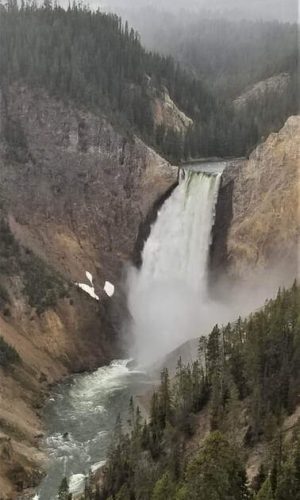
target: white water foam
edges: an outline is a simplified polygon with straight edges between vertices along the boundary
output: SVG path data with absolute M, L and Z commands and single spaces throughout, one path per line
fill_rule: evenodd
M 86 476 L 83 474 L 72 474 L 69 480 L 69 489 L 70 493 L 75 494 L 80 494 L 84 492 L 85 486 L 85 482 Z
M 104 465 L 111 437 L 119 411 L 127 414 L 130 396 L 133 395 L 148 383 L 145 373 L 132 367 L 132 359 L 112 361 L 110 365 L 102 367 L 93 373 L 80 374 L 70 378 L 52 396 L 48 409 L 48 415 L 51 433 L 45 441 L 49 458 L 48 474 L 40 486 L 38 493 L 43 500 L 54 500 L 63 476 L 67 477 L 71 482 L 70 489 L 78 494 L 84 483 L 84 474 L 88 474 L 89 469 L 95 472 L 100 467 Z
M 221 176 L 220 172 L 209 175 L 203 172 L 186 171 L 179 185 L 162 207 L 143 250 L 141 270 L 131 269 L 128 278 L 129 289 L 128 302 L 133 321 L 132 327 L 135 337 L 134 355 L 141 363 L 152 363 L 182 342 L 199 334 L 199 327 L 207 299 L 207 272 L 211 234 L 215 215 L 215 211 Z

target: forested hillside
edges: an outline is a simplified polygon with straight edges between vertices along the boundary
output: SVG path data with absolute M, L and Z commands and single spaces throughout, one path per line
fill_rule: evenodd
M 205 117 L 211 116 L 216 106 L 212 97 L 199 80 L 189 77 L 184 71 L 180 70 L 170 57 L 162 57 L 157 54 L 146 52 L 142 47 L 137 33 L 126 25 L 122 25 L 121 19 L 113 15 L 105 15 L 99 11 L 92 12 L 75 4 L 66 11 L 59 7 L 52 8 L 51 2 L 46 2 L 41 9 L 28 2 L 19 9 L 16 2 L 11 0 L 6 7 L 2 6 L 0 12 L 0 72 L 2 85 L 15 81 L 22 81 L 30 85 L 45 87 L 53 95 L 61 99 L 72 99 L 75 103 L 93 110 L 104 112 L 125 128 L 131 127 L 151 144 L 156 142 L 153 117 L 151 113 L 149 87 L 157 90 L 165 84 L 172 98 L 187 115 L 195 116 L 195 110 L 200 110 Z
M 231 102 L 220 91 L 220 85 L 212 89 L 211 81 L 215 78 L 216 65 L 207 86 L 202 80 L 207 72 L 207 59 L 198 61 L 203 70 L 191 74 L 190 68 L 183 69 L 169 56 L 161 56 L 153 52 L 148 52 L 142 47 L 139 35 L 117 16 L 91 11 L 75 4 L 66 11 L 46 1 L 40 9 L 33 3 L 23 3 L 19 9 L 15 0 L 11 0 L 4 6 L 0 4 L 0 82 L 5 99 L 5 86 L 14 81 L 22 82 L 30 86 L 43 87 L 59 99 L 70 100 L 81 106 L 106 115 L 125 130 L 135 132 L 164 155 L 175 161 L 189 157 L 218 155 L 222 156 L 247 154 L 263 136 L 283 125 L 285 119 L 296 111 L 296 90 L 293 78 L 287 95 L 278 106 L 277 95 L 269 97 L 269 102 L 265 104 L 263 115 L 257 114 L 253 107 L 236 110 Z M 194 121 L 185 134 L 163 124 L 156 127 L 152 109 L 153 96 L 159 97 L 165 86 L 171 98 L 180 109 Z M 276 44 L 270 64 L 287 69 L 295 64 L 294 52 L 289 56 L 288 62 L 282 63 L 288 52 L 277 54 Z M 252 60 L 251 72 L 255 61 L 255 45 L 250 55 L 242 50 L 237 57 L 234 52 L 231 56 L 232 65 L 228 59 L 224 63 L 236 72 L 235 61 Z M 17 142 L 22 141 L 22 132 L 12 124 L 4 133 Z M 214 57 L 210 57 L 211 51 L 207 49 L 207 57 L 219 61 L 217 47 L 213 47 Z M 287 31 L 287 40 L 290 45 L 294 34 Z M 249 79 L 243 74 L 243 86 Z
M 197 14 L 186 11 L 182 11 L 181 16 L 171 11 L 160 11 L 158 7 L 152 6 L 134 10 L 128 13 L 130 20 L 141 33 L 143 43 L 152 50 L 159 50 L 163 53 L 171 55 L 187 69 L 205 81 L 222 95 L 234 98 L 249 85 L 283 72 L 294 73 L 297 69 L 297 25 L 293 24 L 274 22 L 258 22 L 246 20 L 235 22 L 219 17 L 210 17 L 204 13 Z
M 300 360 L 300 324 L 299 320 L 300 288 L 295 282 L 290 290 L 279 290 L 276 298 L 245 320 L 240 319 L 224 327 L 215 326 L 210 335 L 199 339 L 198 360 L 191 365 L 184 366 L 179 358 L 175 379 L 170 380 L 167 369 L 162 371 L 160 388 L 153 394 L 149 422 L 143 422 L 139 408 L 134 408 L 133 400 L 129 402 L 128 422 L 118 419 L 110 455 L 100 486 L 95 490 L 93 482 L 87 484 L 85 498 L 129 500 L 139 499 L 164 500 L 238 500 L 254 498 L 258 500 L 294 500 L 299 498 L 300 486 L 300 428 L 296 418 L 287 419 L 299 406 Z M 258 456 L 257 471 L 250 485 L 246 475 L 246 463 L 260 446 L 260 452 Z M 61 492 L 61 499 L 68 489 L 65 480 Z

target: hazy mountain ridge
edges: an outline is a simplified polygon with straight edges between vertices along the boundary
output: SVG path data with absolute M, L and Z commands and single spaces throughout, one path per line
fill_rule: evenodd
M 246 86 L 283 72 L 293 73 L 297 67 L 297 27 L 295 23 L 290 25 L 276 22 L 259 22 L 251 21 L 247 18 L 237 22 L 220 17 L 212 17 L 184 12 L 178 17 L 172 10 L 160 12 L 159 6 L 132 9 L 129 15 L 129 21 L 141 34 L 143 44 L 153 50 L 157 50 L 167 55 L 172 55 L 180 64 L 215 88 L 219 95 L 227 95 L 233 97 L 245 90 Z
M 45 88 L 52 95 L 91 110 L 106 114 L 109 120 L 119 126 L 127 133 L 135 133 L 169 160 L 178 162 L 183 158 L 206 156 L 239 156 L 247 154 L 259 141 L 261 137 L 279 129 L 289 115 L 295 114 L 297 106 L 296 77 L 292 78 L 284 99 L 279 105 L 274 106 L 274 99 L 267 99 L 255 110 L 247 109 L 245 113 L 237 111 L 232 104 L 231 96 L 247 84 L 257 62 L 259 76 L 265 71 L 265 60 L 268 60 L 268 75 L 285 70 L 295 73 L 296 62 L 295 27 L 262 25 L 262 38 L 253 44 L 253 30 L 261 31 L 260 25 L 237 26 L 237 34 L 232 25 L 219 20 L 216 25 L 208 23 L 208 32 L 217 26 L 217 47 L 211 32 L 209 43 L 213 42 L 205 57 L 197 63 L 198 49 L 191 52 L 196 54 L 195 74 L 181 68 L 173 58 L 144 50 L 139 35 L 118 17 L 88 10 L 75 4 L 67 10 L 47 3 L 41 8 L 24 3 L 20 9 L 8 6 L 1 9 L 0 19 L 3 42 L 0 47 L 0 73 L 3 87 L 16 81 L 23 82 L 30 86 Z M 165 87 L 174 104 L 171 122 L 168 117 L 157 126 L 153 112 L 153 94 L 162 104 L 165 100 Z M 182 112 L 194 122 L 178 129 L 169 126 L 173 119 L 178 120 Z M 219 64 L 227 50 L 229 54 L 223 64 L 219 80 L 214 81 Z M 237 50 L 234 45 L 236 35 L 238 46 L 246 36 L 246 44 Z M 216 60 L 211 70 L 206 72 L 205 65 L 210 65 L 208 60 Z M 14 140 L 14 131 L 9 128 L 4 132 Z M 218 58 L 218 44 L 225 49 Z M 252 66 L 247 69 L 247 60 L 252 60 Z M 192 30 L 186 30 L 194 36 L 198 34 Z M 222 78 L 226 81 L 222 91 Z M 204 42 L 208 33 L 204 30 Z M 172 31 L 172 38 L 178 35 Z M 235 48 L 232 54 L 228 48 Z M 203 74 L 199 73 L 199 63 Z M 266 47 L 260 55 L 266 41 Z
M 266 96 L 273 93 L 277 95 L 279 99 L 283 99 L 289 85 L 290 80 L 291 76 L 287 73 L 281 73 L 281 74 L 273 76 L 265 80 L 263 80 L 246 89 L 246 91 L 237 97 L 234 101 L 235 107 L 240 108 L 249 104 L 261 101 L 263 101 Z
M 250 2 L 246 0 L 233 0 L 227 1 L 225 6 L 223 0 L 213 0 L 209 2 L 205 0 L 189 0 L 184 2 L 181 0 L 164 0 L 159 3 L 159 11 L 179 12 L 180 13 L 186 11 L 203 12 L 206 16 L 209 12 L 212 16 L 219 15 L 226 18 L 235 19 L 272 20 L 277 20 L 283 22 L 295 22 L 298 17 L 297 4 L 296 0 L 257 0 Z M 121 13 L 121 11 L 126 12 L 142 7 L 153 6 L 157 9 L 157 3 L 153 0 L 141 0 L 137 3 L 132 0 L 105 0 L 103 3 L 103 8 L 111 8 Z

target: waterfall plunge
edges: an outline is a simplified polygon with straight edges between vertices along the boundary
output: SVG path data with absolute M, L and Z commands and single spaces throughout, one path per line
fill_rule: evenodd
M 131 269 L 128 278 L 129 291 L 128 296 L 129 309 L 132 316 L 132 325 L 135 342 L 133 355 L 140 363 L 152 363 L 186 340 L 200 335 L 206 314 L 207 300 L 207 271 L 212 228 L 214 219 L 221 174 L 211 175 L 201 172 L 187 171 L 170 197 L 163 205 L 153 226 L 149 237 L 143 249 L 141 270 Z

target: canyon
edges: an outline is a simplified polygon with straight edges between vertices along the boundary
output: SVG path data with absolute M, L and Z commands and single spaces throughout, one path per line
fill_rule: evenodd
M 0 336 L 17 349 L 23 363 L 9 371 L 1 370 L 0 458 L 1 462 L 0 489 L 3 499 L 17 498 L 16 486 L 20 491 L 33 487 L 40 481 L 46 458 L 38 447 L 44 430 L 41 418 L 41 408 L 52 384 L 75 372 L 88 371 L 121 356 L 126 346 L 124 326 L 126 320 L 124 270 L 130 262 L 139 263 L 142 249 L 158 210 L 178 183 L 178 170 L 132 133 L 126 133 L 106 116 L 100 116 L 48 96 L 43 90 L 14 85 L 0 92 L 0 215 L 7 223 L 13 236 L 24 252 L 29 251 L 61 278 L 69 287 L 68 296 L 59 298 L 56 304 L 39 314 L 28 302 L 21 276 L 17 271 L 4 279 L 10 300 L 0 310 Z M 228 161 L 221 182 L 210 254 L 210 274 L 212 284 L 215 277 L 236 282 L 264 277 L 278 272 L 278 280 L 285 273 L 287 279 L 297 276 L 297 248 L 299 232 L 298 204 L 299 192 L 300 117 L 292 116 L 278 133 L 272 134 L 253 151 L 249 158 Z M 86 282 L 86 271 L 92 274 L 98 302 L 73 284 Z M 109 298 L 103 289 L 107 280 L 115 286 L 115 294 Z M 180 128 L 187 120 L 176 110 Z

